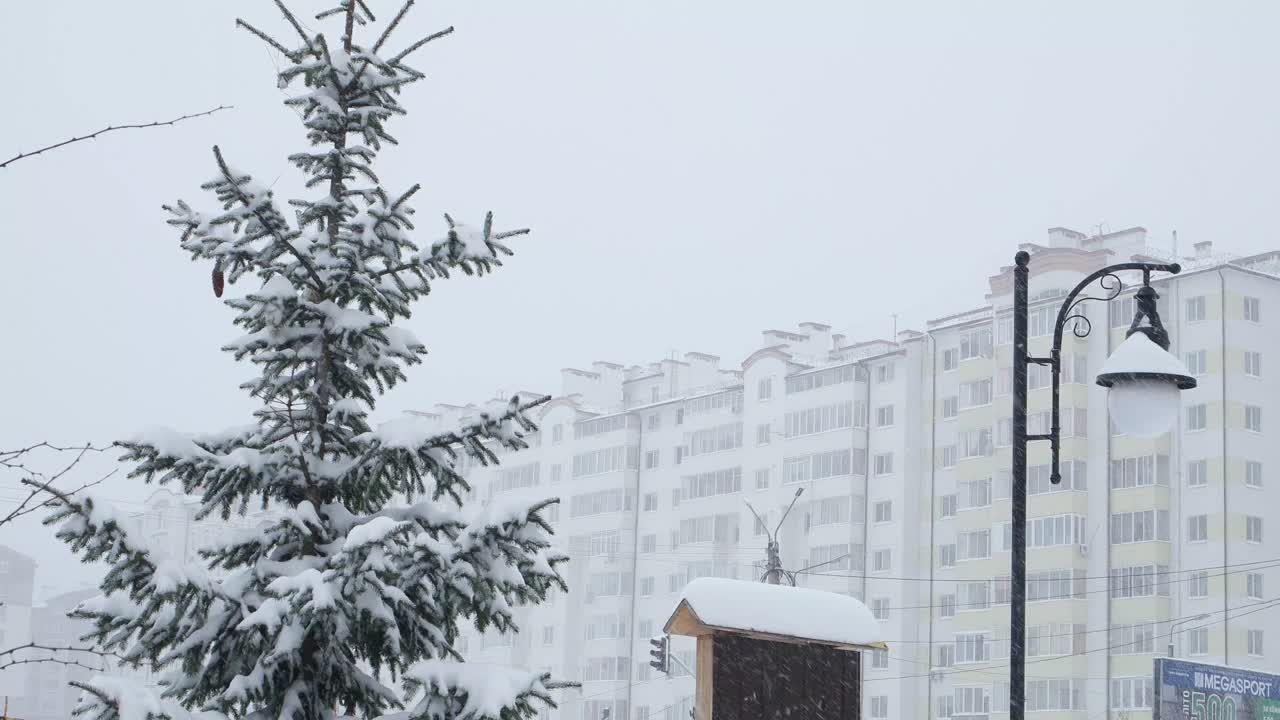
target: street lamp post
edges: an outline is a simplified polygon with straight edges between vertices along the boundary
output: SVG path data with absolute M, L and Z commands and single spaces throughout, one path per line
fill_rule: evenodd
M 1169 339 L 1156 310 L 1157 293 L 1150 285 L 1151 272 L 1180 273 L 1179 264 L 1132 262 L 1107 266 L 1085 277 L 1065 298 L 1057 314 L 1049 357 L 1032 357 L 1028 351 L 1028 285 L 1030 254 L 1022 250 L 1015 255 L 1013 298 L 1011 531 L 1010 663 L 1009 720 L 1024 720 L 1025 692 L 1026 520 L 1027 442 L 1049 440 L 1051 455 L 1050 480 L 1055 484 L 1060 483 L 1060 381 L 1063 332 L 1068 322 L 1073 322 L 1072 333 L 1081 338 L 1089 336 L 1092 324 L 1077 306 L 1085 300 L 1111 301 L 1119 296 L 1124 286 L 1117 272 L 1142 271 L 1143 284 L 1135 296 L 1135 314 L 1126 339 L 1108 359 L 1096 382 L 1109 389 L 1108 406 L 1120 430 L 1151 438 L 1169 430 L 1179 413 L 1178 391 L 1195 387 L 1196 383 L 1179 360 L 1168 353 Z M 1049 433 L 1027 435 L 1027 372 L 1028 364 L 1047 365 L 1051 372 L 1051 413 Z M 1096 280 L 1108 295 L 1098 298 L 1080 294 Z

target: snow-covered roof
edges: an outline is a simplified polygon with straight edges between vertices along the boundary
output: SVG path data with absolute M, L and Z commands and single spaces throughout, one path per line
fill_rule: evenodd
M 880 625 L 862 602 L 850 596 L 804 588 L 703 576 L 688 584 L 679 603 L 665 627 L 665 631 L 675 635 L 694 636 L 724 632 L 742 634 L 775 641 L 814 643 L 849 649 L 885 648 Z

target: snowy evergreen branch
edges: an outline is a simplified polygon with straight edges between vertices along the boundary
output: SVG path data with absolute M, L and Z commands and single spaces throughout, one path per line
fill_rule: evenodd
M 459 458 L 498 463 L 497 448 L 519 452 L 536 427 L 529 413 L 548 398 L 516 398 L 491 404 L 449 430 L 409 417 L 372 426 L 368 419 L 378 399 L 426 355 L 425 345 L 400 324 L 438 278 L 492 273 L 512 251 L 507 241 L 529 230 L 499 231 L 490 212 L 474 227 L 445 214 L 445 236 L 421 246 L 411 239 L 417 183 L 400 192 L 386 189 L 374 168 L 381 149 L 396 143 L 386 125 L 405 113 L 398 95 L 425 75 L 405 63 L 409 55 L 453 28 L 430 36 L 385 59 L 380 54 L 414 2 L 407 1 L 368 47 L 355 34 L 375 17 L 362 0 L 346 0 L 316 17 L 339 25 L 340 41 L 310 32 L 280 0 L 274 1 L 301 44 L 286 43 L 241 20 L 238 24 L 287 58 L 277 84 L 302 86 L 284 102 L 299 112 L 308 147 L 287 157 L 305 176 L 303 196 L 287 200 L 294 217 L 286 219 L 270 190 L 230 165 L 215 146 L 216 176 L 202 186 L 221 206 L 206 213 L 181 200 L 164 207 L 192 259 L 213 263 L 215 292 L 247 276 L 257 281 L 241 295 L 226 299 L 243 334 L 222 347 L 255 370 L 240 387 L 260 402 L 250 425 L 213 433 L 187 434 L 157 428 L 119 442 L 133 478 L 181 485 L 183 492 L 201 495 L 196 518 L 246 512 L 250 503 L 261 504 L 272 520 L 197 552 L 198 560 L 170 557 L 94 496 L 57 494 L 49 521 L 84 560 L 110 563 L 100 596 L 80 604 L 74 615 L 92 620 L 94 646 L 163 673 L 163 697 L 153 698 L 102 677 L 86 684 L 81 713 L 93 720 L 230 720 L 406 720 L 531 718 L 559 685 L 540 673 L 470 666 L 454 647 L 463 623 L 517 633 L 516 607 L 543 602 L 556 588 L 567 589 L 558 569 L 568 558 L 552 548 L 546 511 L 556 499 L 503 498 L 472 508 Z
M 63 141 L 28 152 L 20 153 L 0 163 L 0 170 L 19 160 L 31 157 L 71 144 L 95 138 L 106 133 L 127 129 L 141 129 L 173 125 L 186 120 L 211 115 L 222 110 L 233 109 L 233 106 L 220 106 L 203 112 L 181 116 L 170 120 L 138 124 L 113 125 L 83 136 L 76 136 Z

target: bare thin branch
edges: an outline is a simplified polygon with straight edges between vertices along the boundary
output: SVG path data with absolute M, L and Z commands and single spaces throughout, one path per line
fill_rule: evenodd
M 310 47 L 311 42 L 308 36 L 297 19 L 281 0 L 275 0 L 275 3 L 290 24 L 295 30 L 304 44 Z
M 375 54 L 380 51 L 381 47 L 395 30 L 410 8 L 414 5 L 416 0 L 406 0 L 406 2 L 385 29 L 378 39 L 371 48 L 371 52 Z
M 231 109 L 235 106 L 219 106 L 210 110 L 198 113 L 186 115 L 169 120 L 138 124 L 130 124 L 107 127 L 87 135 L 75 137 L 32 151 L 19 154 L 0 163 L 0 168 L 3 168 L 14 162 L 74 143 L 95 138 L 105 133 L 127 129 L 139 129 L 173 125 L 184 120 L 205 116 L 227 109 Z
M 432 34 L 414 43 L 388 61 L 388 65 L 395 65 L 401 62 L 410 54 L 429 42 L 451 34 L 455 28 L 451 26 L 443 30 Z
M 241 19 L 236 19 L 236 26 L 243 28 L 258 37 L 278 51 L 287 57 L 293 58 L 296 54 L 284 46 L 266 33 L 258 29 L 249 23 Z
M 0 671 L 12 666 L 36 663 L 54 663 L 85 668 L 91 670 L 100 671 L 104 668 L 85 664 L 81 660 L 74 659 L 43 657 L 21 658 L 15 656 L 24 651 L 67 652 L 96 656 L 102 658 L 110 657 L 120 659 L 116 653 L 95 648 L 66 646 L 62 647 L 50 646 L 32 642 L 6 649 L 0 649 Z
M 66 447 L 51 445 L 48 441 L 13 450 L 0 450 L 0 467 L 18 471 L 26 474 L 30 480 L 39 480 L 27 494 L 10 512 L 0 519 L 0 526 L 45 507 L 51 502 L 51 498 L 36 502 L 39 497 L 47 493 L 43 486 L 51 486 L 75 468 L 88 452 L 104 452 L 106 448 L 87 444 L 83 446 Z M 51 476 L 27 466 L 25 457 L 39 450 L 50 450 L 56 452 L 74 452 L 77 454 L 63 467 Z M 116 473 L 113 471 L 98 480 L 84 484 L 68 493 L 73 494 L 99 483 Z

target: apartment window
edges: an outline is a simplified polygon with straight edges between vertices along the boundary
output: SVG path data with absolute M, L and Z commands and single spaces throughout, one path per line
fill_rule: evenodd
M 783 458 L 783 484 L 792 484 L 834 477 L 848 476 L 852 473 L 852 455 L 848 449 L 844 449 L 799 456 Z
M 878 366 L 877 371 L 877 381 L 880 383 L 892 382 L 894 378 L 894 366 L 891 362 Z
M 657 547 L 656 534 L 648 534 L 641 537 L 640 548 L 640 552 L 651 554 L 656 552 Z
M 989 329 L 969 331 L 962 335 L 959 351 L 960 361 L 983 357 L 990 357 L 992 353 L 992 335 Z
M 1247 650 L 1249 655 L 1256 656 L 1260 656 L 1264 655 L 1264 649 L 1263 642 L 1264 634 L 1262 629 L 1252 629 L 1248 631 Z
M 557 444 L 563 441 L 564 427 L 563 425 L 555 425 L 552 429 L 552 440 L 553 444 Z
M 1209 639 L 1207 627 L 1199 627 L 1190 629 L 1186 632 L 1188 645 L 1188 655 L 1207 655 L 1209 652 Z
M 1168 456 L 1163 455 L 1132 458 L 1124 458 L 1112 460 L 1110 466 L 1110 485 L 1112 489 L 1120 489 L 1150 486 L 1155 484 L 1168 485 L 1169 463 Z
M 1113 329 L 1130 327 L 1135 313 L 1134 296 L 1130 295 L 1123 298 L 1118 298 L 1113 300 L 1108 304 L 1109 312 L 1110 327 Z
M 1187 520 L 1187 542 L 1204 542 L 1208 541 L 1208 515 L 1192 515 Z
M 1261 377 L 1261 353 L 1256 351 L 1246 351 L 1244 355 L 1244 371 L 1247 376 L 1256 377 Z
M 550 483 L 558 483 L 562 480 L 563 466 L 559 464 L 550 465 Z
M 1199 487 L 1207 485 L 1207 460 L 1202 459 L 1189 462 L 1187 466 L 1187 485 L 1190 487 Z
M 989 507 L 992 501 L 992 481 L 990 477 L 977 480 L 960 482 L 958 497 L 960 503 L 959 508 L 967 510 L 971 509 Z
M 879 501 L 873 504 L 874 514 L 874 522 L 879 523 L 887 523 L 892 521 L 892 501 Z
M 647 416 L 646 423 L 648 431 L 657 431 L 660 427 L 660 413 L 654 413 Z M 657 402 L 658 396 L 658 387 L 653 387 L 653 401 Z
M 1244 320 L 1252 322 L 1260 322 L 1260 299 L 1255 297 L 1244 297 Z
M 954 638 L 956 664 L 987 662 L 990 658 L 990 651 L 987 633 L 981 632 L 977 633 L 957 633 Z
M 755 486 L 757 490 L 767 489 L 770 484 L 770 472 L 768 468 L 757 469 L 755 473 Z
M 790 438 L 852 427 L 853 422 L 853 404 L 848 402 L 790 412 L 785 415 L 784 436 Z
M 883 720 L 889 718 L 889 705 L 888 696 L 883 695 L 869 697 L 869 716 L 877 720 Z
M 992 382 L 989 378 L 962 384 L 960 388 L 959 402 L 961 408 L 969 408 L 988 405 L 992 402 Z
M 956 494 L 948 494 L 940 497 L 940 509 L 939 511 L 940 519 L 946 519 L 954 517 L 957 511 L 958 498 Z
M 1186 352 L 1184 358 L 1190 375 L 1196 376 L 1205 374 L 1207 371 L 1206 367 L 1207 363 L 1207 354 L 1204 349 Z
M 554 643 L 555 631 L 555 626 L 544 626 L 542 630 L 542 641 L 544 645 L 551 645 Z
M 1204 598 L 1208 597 L 1208 585 L 1209 575 L 1207 571 L 1194 571 L 1189 574 L 1187 579 L 1188 597 L 1192 599 Z
M 812 519 L 812 525 L 819 526 L 833 524 L 846 524 L 850 522 L 851 516 L 851 498 L 848 494 L 840 496 L 821 499 L 812 505 L 810 515 Z
M 678 488 L 672 491 L 672 507 L 674 508 L 679 507 L 681 498 L 682 490 Z
M 1258 461 L 1246 461 L 1245 467 L 1246 471 L 1245 476 L 1245 483 L 1248 487 L 1259 488 L 1263 487 L 1263 482 L 1262 463 Z
M 1246 538 L 1247 542 L 1256 543 L 1261 543 L 1263 540 L 1263 518 L 1259 516 L 1246 516 Z
M 988 610 L 991 605 L 991 583 L 987 581 L 977 581 L 958 584 L 961 605 L 967 611 L 975 611 Z
M 892 565 L 892 550 L 887 548 L 885 549 L 874 550 L 872 558 L 872 572 L 886 572 L 890 570 Z
M 771 437 L 771 428 L 770 424 L 761 424 L 756 426 L 756 445 L 766 445 L 770 443 Z
M 958 560 L 988 559 L 991 555 L 990 530 L 977 530 L 979 531 L 964 532 L 957 534 Z
M 893 453 L 882 453 L 874 455 L 874 473 L 877 475 L 887 475 L 893 473 Z
M 1246 405 L 1245 410 L 1245 429 L 1255 432 L 1262 432 L 1261 423 L 1262 407 L 1253 405 Z
M 1111 543 L 1118 544 L 1144 542 L 1156 540 L 1169 541 L 1168 512 L 1163 510 L 1145 510 L 1140 511 L 1113 513 L 1111 517 Z
M 675 425 L 682 425 L 684 417 L 684 408 L 677 408 L 676 412 Z
M 1134 677 L 1112 678 L 1111 683 L 1111 709 L 1116 710 L 1142 710 L 1151 708 L 1154 696 L 1153 689 L 1153 677 Z
M 1256 573 L 1252 572 L 1247 574 L 1247 596 L 1252 599 L 1262 599 L 1263 595 L 1263 577 L 1262 573 Z
M 1205 296 L 1198 296 L 1189 298 L 1185 302 L 1185 317 L 1187 322 L 1196 322 L 1205 320 L 1206 307 Z
M 1011 317 L 997 319 L 996 328 L 996 341 L 998 345 L 1008 345 L 1012 343 L 1013 327 L 1013 322 Z
M 958 446 L 954 445 L 950 445 L 941 447 L 941 467 L 946 468 L 953 468 L 957 464 L 958 454 Z
M 1110 597 L 1114 599 L 1159 596 L 1168 596 L 1170 587 L 1168 567 L 1160 565 L 1140 565 L 1115 568 L 1110 572 L 1109 583 Z
M 759 401 L 766 401 L 771 399 L 772 395 L 772 378 L 763 378 L 758 381 L 757 388 L 757 396 Z
M 961 457 L 965 459 L 990 456 L 993 452 L 992 433 L 989 428 L 974 429 L 961 433 Z
M 887 669 L 889 666 L 889 661 L 888 652 L 885 650 L 871 650 L 871 669 Z
M 991 693 L 989 687 L 983 686 L 973 687 L 955 687 L 952 693 L 952 717 L 958 718 L 965 717 L 975 720 L 980 717 L 986 717 L 992 710 Z
M 1155 648 L 1155 623 L 1146 623 L 1113 625 L 1110 629 L 1109 647 L 1112 653 L 1118 655 L 1153 653 Z
M 652 576 L 649 576 L 640 578 L 639 589 L 639 594 L 644 597 L 652 596 L 655 591 L 655 578 Z
M 894 422 L 894 405 L 886 405 L 876 409 L 876 423 L 877 427 L 893 426 Z
M 944 544 L 938 546 L 938 567 L 943 568 L 955 567 L 957 560 L 957 544 Z
M 956 596 L 953 594 L 943 594 L 939 600 L 939 605 L 940 617 L 945 618 L 954 617 L 956 610 Z
M 886 597 L 872 598 L 871 607 L 874 617 L 878 620 L 889 620 L 890 599 Z
M 680 524 L 680 543 L 728 543 L 739 542 L 739 515 L 735 513 L 720 514 L 681 519 Z
M 660 456 L 660 450 L 651 450 L 645 452 L 644 461 L 644 465 L 645 469 L 652 469 L 658 467 Z
M 957 348 L 943 350 L 943 371 L 950 371 L 958 368 L 959 357 Z
M 1207 415 L 1206 404 L 1201 404 L 1193 405 L 1186 408 L 1186 427 L 1187 431 L 1193 431 L 1204 430 L 1207 425 Z
M 959 400 L 958 396 L 949 396 L 942 399 L 942 415 L 943 419 L 951 419 L 957 417 Z
M 807 565 L 812 568 L 811 572 L 824 572 L 847 571 L 853 569 L 862 570 L 862 545 L 856 545 L 851 548 L 849 544 L 833 544 L 810 547 Z
M 658 497 L 657 493 L 648 493 L 643 496 L 643 502 L 642 507 L 644 512 L 653 512 L 658 510 Z

